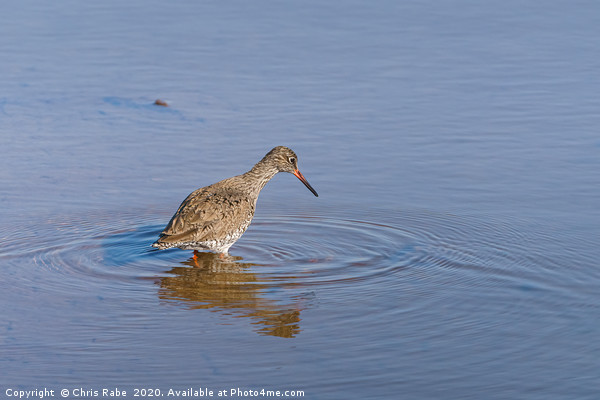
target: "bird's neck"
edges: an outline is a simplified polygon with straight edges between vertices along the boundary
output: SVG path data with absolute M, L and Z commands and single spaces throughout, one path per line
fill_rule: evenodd
M 273 166 L 266 163 L 259 162 L 249 171 L 244 174 L 246 177 L 246 181 L 251 185 L 253 189 L 258 191 L 262 190 L 269 180 L 270 180 L 280 171 Z

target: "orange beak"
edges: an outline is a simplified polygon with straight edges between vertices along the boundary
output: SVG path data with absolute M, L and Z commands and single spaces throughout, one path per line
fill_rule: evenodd
M 298 169 L 296 169 L 293 173 L 317 198 L 318 196 L 318 194 L 317 193 L 308 182 L 304 176 L 302 175 Z

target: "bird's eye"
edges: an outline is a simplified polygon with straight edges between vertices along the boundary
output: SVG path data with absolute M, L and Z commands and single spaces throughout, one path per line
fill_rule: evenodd
M 294 157 L 291 157 L 290 156 L 289 161 L 291 164 L 295 164 L 296 160 Z

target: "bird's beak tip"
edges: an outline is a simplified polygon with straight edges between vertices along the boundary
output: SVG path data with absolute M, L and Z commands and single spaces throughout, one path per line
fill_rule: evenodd
M 304 176 L 302 175 L 298 169 L 296 169 L 293 173 L 316 197 L 318 197 L 318 193 L 312 187 L 308 182 Z

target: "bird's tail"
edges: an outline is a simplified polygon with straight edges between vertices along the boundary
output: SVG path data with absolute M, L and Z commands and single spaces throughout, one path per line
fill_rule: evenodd
M 167 249 L 173 247 L 174 247 L 173 244 L 166 242 L 162 242 L 160 238 L 155 242 L 151 245 L 151 246 L 160 250 Z

